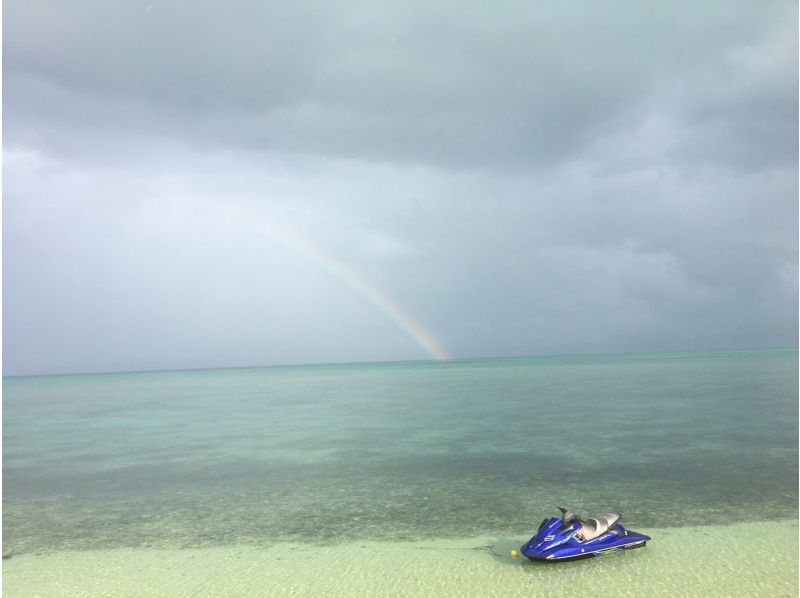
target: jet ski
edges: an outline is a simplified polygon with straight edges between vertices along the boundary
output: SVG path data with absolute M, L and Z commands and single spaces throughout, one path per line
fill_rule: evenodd
M 598 517 L 583 519 L 568 510 L 558 507 L 563 515 L 543 520 L 536 535 L 523 545 L 520 552 L 530 560 L 552 563 L 591 558 L 630 549 L 644 547 L 650 537 L 624 528 L 619 522 L 622 516 L 618 513 L 609 513 Z

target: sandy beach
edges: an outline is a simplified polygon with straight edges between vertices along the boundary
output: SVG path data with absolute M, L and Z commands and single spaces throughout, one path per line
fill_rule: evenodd
M 395 543 L 367 542 L 315 546 L 307 544 L 281 544 L 264 548 L 244 545 L 175 550 L 127 549 L 16 555 L 3 562 L 3 589 L 6 596 L 44 597 L 117 596 L 517 596 L 587 595 L 604 596 L 796 596 L 798 591 L 798 554 L 797 521 L 787 521 L 692 528 L 646 529 L 654 539 L 643 549 L 580 562 L 546 565 L 511 558 L 510 550 L 519 547 L 526 537 L 445 539 Z

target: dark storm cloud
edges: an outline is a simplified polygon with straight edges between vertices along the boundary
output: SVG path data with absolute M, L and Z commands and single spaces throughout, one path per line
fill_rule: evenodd
M 4 359 L 7 373 L 153 368 L 425 357 L 405 334 L 312 258 L 273 233 L 284 230 L 352 268 L 403 306 L 456 356 L 796 345 L 797 318 L 797 9 L 794 3 L 521 3 L 505 5 L 400 3 L 71 3 L 4 2 Z
M 14 2 L 6 4 L 5 56 L 6 108 L 15 115 L 9 124 L 9 142 L 25 135 L 61 135 L 70 152 L 79 144 L 71 136 L 85 127 L 101 127 L 119 135 L 170 136 L 193 143 L 336 155 L 368 160 L 407 161 L 456 168 L 537 168 L 572 157 L 620 130 L 634 131 L 655 115 L 664 118 L 679 137 L 673 141 L 672 160 L 689 150 L 700 158 L 750 164 L 767 158 L 791 161 L 796 125 L 796 89 L 785 80 L 796 61 L 795 8 L 791 3 L 716 3 L 669 5 L 562 3 L 550 5 L 521 3 L 498 10 L 481 5 L 412 3 L 283 4 Z

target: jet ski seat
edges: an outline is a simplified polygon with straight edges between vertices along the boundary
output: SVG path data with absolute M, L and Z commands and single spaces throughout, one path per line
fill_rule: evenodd
M 581 529 L 584 541 L 591 540 L 600 536 L 617 523 L 622 516 L 618 513 L 609 513 L 593 518 L 589 518 L 583 522 L 583 525 Z

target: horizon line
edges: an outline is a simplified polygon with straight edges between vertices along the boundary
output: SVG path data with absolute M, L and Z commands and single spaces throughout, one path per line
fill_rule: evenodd
M 295 362 L 248 365 L 210 366 L 167 368 L 96 371 L 57 372 L 3 375 L 1 379 L 74 376 L 89 376 L 194 372 L 255 369 L 316 367 L 382 364 L 417 364 L 446 365 L 465 361 L 541 358 L 644 355 L 700 354 L 705 353 L 734 353 L 756 351 L 800 351 L 800 346 L 772 346 L 768 347 L 688 349 L 680 350 L 615 351 L 595 352 L 519 354 L 501 355 L 486 355 L 451 357 L 444 359 L 390 359 L 370 361 L 341 361 Z

